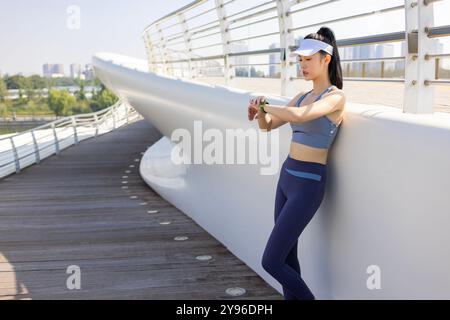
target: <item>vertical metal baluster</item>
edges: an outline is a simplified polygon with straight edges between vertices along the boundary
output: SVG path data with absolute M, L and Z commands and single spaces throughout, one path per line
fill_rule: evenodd
M 99 128 L 98 117 L 97 113 L 94 114 L 95 127 L 96 131 L 95 129 L 95 137 L 99 136 L 98 135 Z
M 72 125 L 74 133 L 74 140 L 75 144 L 78 144 L 79 143 L 77 133 L 77 126 L 75 117 L 74 116 L 71 118 L 72 124 Z
M 35 160 L 38 165 L 40 162 L 40 155 L 39 146 L 38 146 L 34 131 L 33 129 L 31 132 L 31 133 L 33 141 L 35 152 Z
M 10 137 L 10 139 L 12 147 L 14 158 L 15 163 L 16 173 L 19 173 L 20 171 L 20 163 L 17 150 L 14 142 L 13 137 Z
M 60 152 L 58 137 L 56 132 L 55 125 L 53 122 L 51 125 L 53 131 L 54 137 L 54 142 L 56 154 L 59 154 Z

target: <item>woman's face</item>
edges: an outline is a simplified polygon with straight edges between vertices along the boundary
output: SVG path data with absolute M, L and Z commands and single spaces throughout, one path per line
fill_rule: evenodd
M 297 55 L 297 59 L 300 64 L 302 72 L 305 78 L 305 80 L 309 80 L 314 79 L 320 75 L 328 70 L 328 66 L 327 59 L 323 58 L 321 52 L 317 52 L 310 56 Z

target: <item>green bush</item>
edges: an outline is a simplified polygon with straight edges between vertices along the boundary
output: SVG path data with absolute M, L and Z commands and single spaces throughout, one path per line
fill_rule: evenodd
M 50 109 L 54 112 L 56 116 L 65 116 L 73 113 L 71 110 L 77 106 L 77 101 L 75 97 L 70 94 L 67 90 L 59 90 L 51 89 L 49 92 L 48 101 L 48 105 Z

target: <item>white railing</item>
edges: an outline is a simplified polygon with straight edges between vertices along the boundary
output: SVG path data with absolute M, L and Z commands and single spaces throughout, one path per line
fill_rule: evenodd
M 24 168 L 33 164 L 38 163 L 43 159 L 55 154 L 59 154 L 62 150 L 83 140 L 101 135 L 114 130 L 131 122 L 138 120 L 143 117 L 136 110 L 120 100 L 115 104 L 105 109 L 93 113 L 76 115 L 62 118 L 26 131 L 11 135 L 0 136 L 0 179 L 14 173 L 18 173 Z
M 312 10 L 333 11 L 333 6 L 346 6 L 345 0 L 331 0 L 320 2 L 308 0 L 253 0 L 198 0 L 157 20 L 147 27 L 143 33 L 149 64 L 149 71 L 191 78 L 199 77 L 206 70 L 210 70 L 209 75 L 219 73 L 219 77 L 224 77 L 225 85 L 232 85 L 236 75 L 236 68 L 248 68 L 248 75 L 252 66 L 263 65 L 276 67 L 280 74 L 281 88 L 280 95 L 291 96 L 297 94 L 294 80 L 301 79 L 297 60 L 289 55 L 298 47 L 298 41 L 306 30 L 326 25 L 334 29 L 334 24 L 347 23 L 351 26 L 356 19 L 386 18 L 392 20 L 393 12 L 406 20 L 402 30 L 368 35 L 362 30 L 355 30 L 355 34 L 360 33 L 360 37 L 337 39 L 337 46 L 341 48 L 388 43 L 402 43 L 406 47 L 403 55 L 372 58 L 364 58 L 341 59 L 344 75 L 345 81 L 379 81 L 400 82 L 404 83 L 404 98 L 403 111 L 411 113 L 432 113 L 434 104 L 434 85 L 450 85 L 450 80 L 441 79 L 439 73 L 440 59 L 450 57 L 450 53 L 438 54 L 436 38 L 450 36 L 450 25 L 434 27 L 434 3 L 445 0 L 406 0 L 399 5 L 373 10 L 362 10 L 339 17 L 306 23 L 297 16 L 306 13 L 321 18 L 322 14 L 316 13 Z M 393 62 L 404 62 L 404 75 L 388 77 L 386 65 Z M 267 39 L 264 46 L 257 50 L 249 51 L 247 47 L 251 39 Z M 375 62 L 380 63 L 379 77 L 367 77 L 366 68 Z M 346 70 L 353 64 L 359 64 L 360 76 L 345 76 Z M 248 57 L 259 57 L 267 55 L 267 63 L 245 63 Z M 249 36 L 235 36 L 242 30 L 250 32 L 249 26 L 256 26 L 258 32 Z M 270 22 L 274 25 L 269 32 L 261 32 L 258 27 Z M 276 39 L 279 46 L 267 46 Z M 379 25 L 386 25 L 385 20 L 381 20 Z

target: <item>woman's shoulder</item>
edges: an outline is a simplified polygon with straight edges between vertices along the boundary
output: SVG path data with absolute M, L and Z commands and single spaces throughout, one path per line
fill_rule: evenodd
M 345 107 L 346 101 L 346 96 L 344 91 L 335 86 L 334 85 L 332 90 L 331 90 L 325 95 L 323 96 L 338 95 L 339 95 L 343 97 L 344 98 L 340 100 L 342 101 L 338 104 L 338 109 L 343 111 Z
M 332 91 L 340 94 L 345 97 L 346 97 L 345 91 L 341 89 L 337 88 L 339 87 L 334 86 L 334 90 L 332 90 Z
M 334 85 L 332 85 L 332 90 L 329 91 L 332 92 L 336 92 L 340 93 L 345 94 L 344 90 L 341 89 Z
M 344 100 L 346 99 L 346 95 L 344 91 L 344 90 L 337 88 L 339 87 L 333 86 L 333 89 L 328 92 L 327 95 L 335 94 L 339 94 L 339 95 L 343 96 Z

